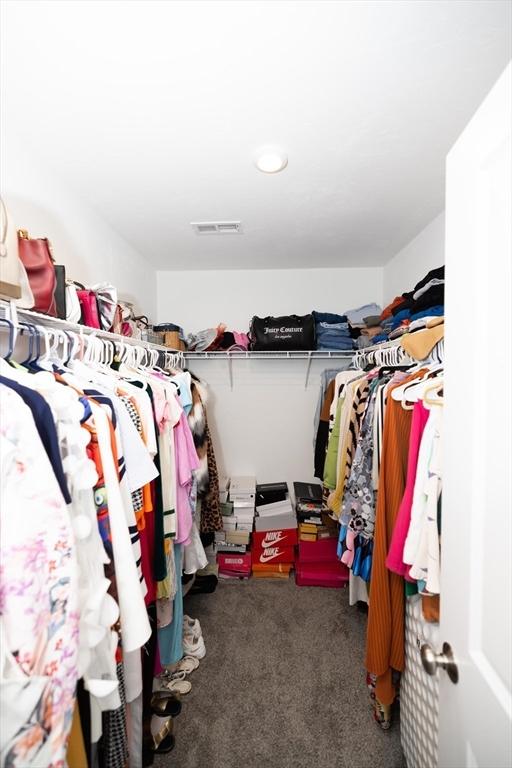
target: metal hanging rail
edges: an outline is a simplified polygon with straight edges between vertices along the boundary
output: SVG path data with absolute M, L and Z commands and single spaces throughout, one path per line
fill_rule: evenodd
M 400 338 L 389 342 L 385 342 L 361 349 L 349 350 L 278 351 L 271 351 L 265 352 L 248 350 L 187 352 L 183 353 L 185 360 L 227 360 L 230 385 L 233 389 L 233 381 L 232 360 L 307 360 L 305 383 L 305 389 L 308 385 L 311 366 L 313 360 L 342 359 L 350 359 L 354 367 L 362 369 L 368 365 L 387 365 L 410 364 L 414 362 L 404 351 L 400 345 Z
M 22 332 L 24 328 L 19 326 L 18 318 L 29 325 L 40 326 L 65 332 L 70 332 L 82 336 L 90 336 L 120 344 L 158 351 L 163 354 L 174 355 L 176 363 L 183 360 L 183 353 L 178 350 L 162 345 L 135 338 L 113 333 L 76 323 L 71 323 L 65 320 L 23 308 L 16 307 L 14 303 L 4 300 L 0 300 L 0 317 L 12 323 L 17 332 Z

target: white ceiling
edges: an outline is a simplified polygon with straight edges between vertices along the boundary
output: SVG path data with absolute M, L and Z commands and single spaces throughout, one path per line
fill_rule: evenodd
M 7 130 L 15 131 L 112 226 L 160 269 L 188 269 L 368 266 L 384 264 L 444 207 L 444 156 L 511 57 L 511 3 L 491 0 L 339 2 L 138 2 L 38 2 L 9 0 L 4 6 L 3 79 Z M 266 143 L 282 145 L 289 154 L 289 165 L 280 175 L 263 175 L 253 166 L 253 150 Z M 191 221 L 241 219 L 244 235 L 204 237 L 193 233 Z

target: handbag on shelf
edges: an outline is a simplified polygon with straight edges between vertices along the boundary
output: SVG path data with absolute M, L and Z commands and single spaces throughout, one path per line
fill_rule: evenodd
M 109 283 L 100 283 L 91 287 L 95 294 L 97 299 L 100 319 L 101 328 L 105 331 L 110 331 L 114 325 L 116 312 L 118 304 L 118 296 L 116 287 Z
M 303 316 L 294 315 L 286 316 L 261 318 L 254 316 L 251 323 L 251 348 L 255 351 L 307 351 L 316 349 L 315 328 L 314 317 L 310 314 Z
M 122 317 L 121 330 L 122 335 L 136 339 L 141 339 L 142 335 L 141 329 L 137 323 L 137 318 L 135 317 L 133 305 L 131 303 L 124 301 L 120 301 L 119 304 L 121 308 Z
M 101 329 L 100 313 L 95 292 L 89 289 L 78 290 L 77 291 L 77 296 L 81 307 L 82 323 L 87 326 L 96 329 Z
M 122 308 L 118 302 L 115 309 L 113 321 L 110 331 L 113 333 L 121 335 L 122 333 L 122 325 L 123 321 Z
M 66 319 L 67 315 L 66 304 L 66 279 L 65 266 L 54 264 L 55 276 L 56 280 L 55 297 L 56 316 L 61 319 Z
M 18 230 L 18 241 L 19 257 L 26 270 L 30 286 L 34 299 L 33 309 L 52 316 L 57 316 L 55 297 L 56 283 L 56 277 L 50 243 L 47 238 L 40 238 L 36 239 L 30 238 L 26 230 Z
M 65 319 L 69 322 L 78 324 L 82 322 L 82 312 L 80 302 L 78 296 L 78 289 L 85 290 L 84 286 L 71 280 L 66 280 L 65 294 L 66 312 Z
M 14 302 L 19 308 L 31 308 L 34 304 L 34 298 L 30 286 L 26 270 L 19 256 L 19 250 L 17 232 L 3 200 L 0 196 L 0 296 Z

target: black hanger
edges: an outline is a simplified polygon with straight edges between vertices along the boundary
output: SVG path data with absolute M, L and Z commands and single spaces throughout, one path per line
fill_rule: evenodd
M 14 350 L 14 324 L 9 320 L 5 318 L 0 318 L 0 323 L 9 326 L 9 344 L 8 351 L 4 358 L 8 362 L 9 362 Z

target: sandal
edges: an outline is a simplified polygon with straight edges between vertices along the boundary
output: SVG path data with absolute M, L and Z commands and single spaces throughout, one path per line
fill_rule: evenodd
M 162 717 L 176 717 L 180 714 L 182 707 L 181 701 L 176 694 L 171 694 L 164 691 L 154 693 L 151 702 L 151 709 L 153 714 Z
M 155 734 L 152 734 L 152 752 L 159 754 L 165 754 L 171 752 L 175 746 L 175 738 L 173 734 L 173 721 L 170 717 L 166 722 L 162 729 Z
M 186 673 L 181 671 L 173 674 L 169 678 L 162 681 L 163 688 L 172 693 L 178 693 L 182 695 L 185 695 L 191 691 L 192 686 L 190 682 L 185 679 Z
M 177 664 L 175 668 L 174 672 L 185 672 L 186 675 L 188 675 L 199 667 L 199 659 L 195 657 L 186 655 Z

